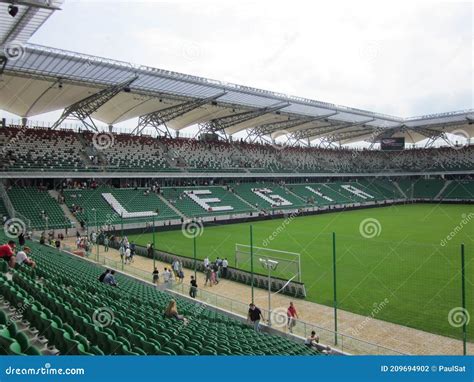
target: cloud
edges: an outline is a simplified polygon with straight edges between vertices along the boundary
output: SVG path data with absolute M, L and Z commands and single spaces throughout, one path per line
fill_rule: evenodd
M 472 3 L 392 2 L 333 2 L 239 1 L 155 1 L 115 2 L 104 1 L 66 2 L 63 9 L 43 26 L 33 40 L 39 43 L 226 81 L 404 117 L 469 108 L 473 108 L 472 89 Z

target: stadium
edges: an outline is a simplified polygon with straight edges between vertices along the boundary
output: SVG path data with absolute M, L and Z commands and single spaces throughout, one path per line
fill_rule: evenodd
M 0 151 L 1 258 L 0 351 L 2 355 L 293 355 L 318 357 L 336 355 L 474 355 L 474 266 L 473 259 L 474 237 L 474 109 L 404 118 L 78 52 L 35 44 L 29 41 L 53 17 L 59 18 L 68 1 L 0 1 Z M 53 112 L 59 116 L 53 121 L 37 121 L 37 116 Z M 115 126 L 125 123 L 132 127 L 124 129 Z

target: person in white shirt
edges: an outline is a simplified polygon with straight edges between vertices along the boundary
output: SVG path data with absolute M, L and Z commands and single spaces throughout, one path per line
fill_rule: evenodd
M 20 252 L 19 250 L 16 256 L 16 264 L 24 264 L 32 267 L 32 268 L 36 267 L 36 263 L 31 259 L 27 256 L 31 253 L 31 249 L 29 247 L 25 246 Z
M 206 256 L 204 260 L 204 267 L 206 268 L 208 267 L 210 262 L 208 257 Z
M 171 272 L 166 268 L 165 267 L 163 274 L 163 278 L 165 283 L 168 283 L 171 279 Z
M 176 279 L 178 278 L 180 265 L 179 264 L 179 260 L 175 259 L 172 265 L 173 271 L 175 278 Z
M 131 251 L 130 247 L 127 247 L 125 251 L 125 263 L 129 263 L 131 260 Z

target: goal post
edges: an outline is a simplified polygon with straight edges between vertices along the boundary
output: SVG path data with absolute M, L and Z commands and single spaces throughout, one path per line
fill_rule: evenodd
M 295 279 L 299 282 L 301 282 L 301 255 L 298 253 L 259 247 L 236 243 L 235 246 L 235 260 L 234 267 L 242 269 L 251 269 L 251 248 L 253 253 L 254 270 L 256 265 L 258 265 L 260 261 L 264 260 L 266 261 L 270 260 L 278 262 L 278 272 L 274 275 L 278 275 L 288 280 Z

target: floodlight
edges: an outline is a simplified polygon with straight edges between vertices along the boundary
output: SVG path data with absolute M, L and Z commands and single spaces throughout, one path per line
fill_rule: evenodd
M 19 10 L 18 7 L 13 4 L 10 4 L 8 8 L 8 12 L 10 16 L 15 17 L 17 14 Z

